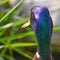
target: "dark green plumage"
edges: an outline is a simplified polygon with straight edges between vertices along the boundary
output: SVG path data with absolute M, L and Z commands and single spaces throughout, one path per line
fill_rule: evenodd
M 50 58 L 50 45 L 52 32 L 53 25 L 52 20 L 49 13 L 48 9 L 45 7 L 35 6 L 37 7 L 33 7 L 31 10 L 31 20 L 30 18 L 31 25 L 36 35 L 37 40 L 38 44 L 38 49 L 37 50 L 41 57 L 45 60 L 49 60 Z

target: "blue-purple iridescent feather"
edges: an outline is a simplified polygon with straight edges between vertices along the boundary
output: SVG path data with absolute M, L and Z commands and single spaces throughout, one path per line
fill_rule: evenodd
M 38 44 L 38 50 L 37 50 L 41 57 L 45 60 L 50 60 L 50 48 L 51 38 L 53 26 L 53 23 L 48 10 L 46 7 L 36 6 L 31 9 L 31 13 L 30 22 L 33 29 L 36 35 L 37 40 Z

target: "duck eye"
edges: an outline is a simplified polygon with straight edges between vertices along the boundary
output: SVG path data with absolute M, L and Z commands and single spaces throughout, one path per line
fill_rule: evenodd
M 31 18 L 30 19 L 32 24 L 36 19 L 35 18 L 35 17 L 34 13 L 32 11 L 30 16 Z

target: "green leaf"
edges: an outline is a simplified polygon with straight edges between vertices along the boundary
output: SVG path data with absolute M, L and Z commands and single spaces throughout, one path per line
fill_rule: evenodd
M 0 50 L 2 47 L 3 49 L 5 45 L 0 45 Z
M 25 0 L 22 0 L 14 7 L 4 16 L 0 19 L 0 23 L 6 18 L 15 10 L 20 6 L 21 6 L 24 1 Z
M 20 47 L 26 47 L 33 46 L 37 46 L 37 43 L 12 43 L 14 44 L 6 45 L 1 45 L 0 48 L 1 49 L 5 47 L 5 48 L 9 48 Z
M 0 26 L 7 24 L 10 20 L 12 15 L 9 15 L 9 16 L 5 18 L 3 22 L 0 23 Z M 6 14 L 3 10 L 0 14 L 0 19 Z
M 53 28 L 53 31 L 59 31 L 60 29 L 60 27 L 57 27 Z
M 2 5 L 8 2 L 10 0 L 2 0 L 1 2 L 0 0 L 0 5 Z
M 22 55 L 27 58 L 31 60 L 33 58 L 31 56 L 19 49 L 15 48 L 13 50 Z
M 29 35 L 34 34 L 34 32 L 29 32 L 21 34 L 20 34 L 8 36 L 6 37 L 0 38 L 0 42 L 3 42 L 9 40 L 15 40 L 16 39 L 25 37 Z
M 38 44 L 36 43 L 15 43 L 10 45 L 12 48 L 17 47 L 24 47 L 35 46 Z
M 33 36 L 34 34 L 34 32 L 32 30 L 31 32 L 27 32 L 27 33 L 20 34 L 9 36 L 2 38 L 0 38 L 0 42 L 6 41 L 9 40 L 14 40 L 19 38 L 23 38 L 24 37 L 32 34 Z M 60 28 L 58 27 L 57 27 L 52 30 L 54 31 L 58 31 Z
M 6 54 L 7 48 L 3 48 L 1 51 L 0 55 L 3 56 L 4 56 L 5 52 Z
M 24 23 L 28 21 L 29 18 L 26 18 L 19 21 L 16 21 L 11 23 L 5 24 L 7 25 L 0 26 L 0 30 L 9 28 L 10 27 L 15 27 L 19 25 L 19 26 Z

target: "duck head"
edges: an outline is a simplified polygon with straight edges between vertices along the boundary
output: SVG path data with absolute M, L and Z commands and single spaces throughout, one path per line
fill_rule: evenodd
M 51 17 L 49 13 L 49 11 L 46 7 L 36 6 L 31 9 L 30 22 L 33 30 L 34 30 L 37 40 L 38 46 L 37 51 L 40 56 L 45 60 L 50 60 L 50 47 L 51 37 L 52 33 L 53 25 Z

